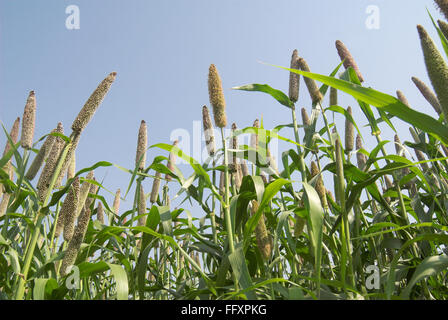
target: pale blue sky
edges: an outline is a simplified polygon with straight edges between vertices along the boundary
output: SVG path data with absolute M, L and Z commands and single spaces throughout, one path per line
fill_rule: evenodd
M 210 63 L 216 64 L 223 80 L 229 121 L 245 128 L 263 114 L 266 128 L 290 122 L 290 112 L 266 95 L 229 90 L 234 86 L 252 83 L 265 83 L 287 92 L 288 72 L 258 63 L 259 61 L 288 66 L 292 50 L 296 48 L 308 62 L 313 72 L 328 74 L 340 62 L 333 42 L 338 39 L 346 44 L 354 56 L 366 80 L 365 85 L 394 95 L 397 89 L 402 90 L 415 109 L 435 116 L 433 110 L 420 95 L 411 81 L 411 76 L 416 76 L 428 83 L 416 29 L 416 24 L 422 24 L 439 44 L 426 11 L 426 6 L 436 18 L 440 17 L 431 0 L 418 1 L 400 0 L 367 0 L 225 1 L 197 0 L 182 1 L 118 0 L 48 0 L 42 1 L 0 0 L 0 121 L 9 129 L 17 116 L 21 117 L 28 92 L 35 89 L 37 100 L 37 116 L 36 139 L 47 133 L 61 120 L 68 135 L 72 121 L 98 83 L 111 71 L 118 71 L 118 76 L 103 104 L 83 134 L 77 153 L 78 169 L 89 166 L 100 160 L 109 161 L 133 169 L 138 127 L 143 118 L 148 124 L 149 144 L 169 141 L 172 129 L 183 128 L 191 131 L 193 121 L 201 120 L 201 106 L 208 103 L 207 78 Z M 118 169 L 96 170 L 99 180 L 107 173 L 105 185 L 112 190 L 126 189 L 129 176 Z M 370 30 L 365 27 L 366 7 L 376 4 L 380 10 L 380 30 Z M 65 7 L 76 4 L 80 9 L 80 30 L 67 30 Z M 366 122 L 351 97 L 340 97 L 340 104 L 345 107 L 350 104 L 354 107 L 356 119 Z M 309 96 L 302 81 L 298 107 L 309 106 Z M 408 136 L 408 129 L 396 120 L 403 141 Z M 152 150 L 148 154 L 148 162 L 164 151 Z M 384 130 L 383 139 L 392 139 L 390 131 Z M 5 144 L 5 136 L 0 133 L 0 146 Z M 145 182 L 145 190 L 150 191 L 150 181 Z M 288 131 L 283 131 L 284 136 L 293 137 Z M 369 130 L 364 130 L 367 139 Z

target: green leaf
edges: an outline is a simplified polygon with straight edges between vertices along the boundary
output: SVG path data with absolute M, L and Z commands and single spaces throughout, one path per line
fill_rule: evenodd
M 251 91 L 260 92 L 266 93 L 270 95 L 275 99 L 281 104 L 291 109 L 294 105 L 292 101 L 290 100 L 288 96 L 281 91 L 273 88 L 266 84 L 248 84 L 250 85 L 246 85 L 237 87 L 233 87 L 232 89 L 237 90 Z
M 249 273 L 244 254 L 242 247 L 236 249 L 233 253 L 229 255 L 229 260 L 232 267 L 232 270 L 238 282 L 243 289 L 247 289 L 252 287 L 252 281 Z M 247 298 L 251 300 L 256 300 L 256 295 L 251 290 L 246 293 Z
M 433 136 L 448 146 L 448 128 L 438 121 L 424 113 L 419 112 L 412 109 L 405 105 L 395 97 L 375 90 L 370 88 L 366 88 L 346 81 L 326 76 L 278 66 L 272 65 L 273 66 L 299 74 L 324 83 L 353 96 L 356 99 L 366 103 L 391 114 Z
M 320 273 L 322 254 L 322 243 L 323 219 L 324 213 L 319 196 L 316 191 L 312 186 L 305 182 L 303 182 L 304 191 L 306 196 L 304 200 L 305 205 L 309 213 L 308 218 L 308 223 L 310 227 L 308 229 L 312 245 L 315 261 L 315 275 L 318 280 L 318 290 L 320 290 Z
M 126 271 L 120 266 L 115 264 L 107 263 L 115 280 L 116 284 L 116 289 L 117 299 L 120 300 L 128 300 L 128 291 L 129 293 L 128 285 L 128 281 Z
M 428 277 L 432 276 L 445 270 L 448 268 L 448 255 L 439 255 L 437 256 L 431 256 L 426 258 L 419 264 L 414 273 L 406 288 L 402 291 L 401 297 L 405 299 L 409 299 L 409 296 L 414 285 L 420 281 Z

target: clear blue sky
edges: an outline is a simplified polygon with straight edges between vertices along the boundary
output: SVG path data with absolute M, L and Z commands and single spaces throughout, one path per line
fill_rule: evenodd
M 193 121 L 201 120 L 201 106 L 208 103 L 207 78 L 209 64 L 214 63 L 220 72 L 225 90 L 228 119 L 242 127 L 250 126 L 254 119 L 263 115 L 266 128 L 290 122 L 290 113 L 266 95 L 229 90 L 234 86 L 252 83 L 265 83 L 287 92 L 288 72 L 257 63 L 261 61 L 288 66 L 292 50 L 297 48 L 314 72 L 328 74 L 340 62 L 333 42 L 338 39 L 346 44 L 354 56 L 366 80 L 365 85 L 392 94 L 398 89 L 402 90 L 415 109 L 435 115 L 432 109 L 420 95 L 411 81 L 411 76 L 416 76 L 428 83 L 416 28 L 421 23 L 439 44 L 426 11 L 427 6 L 436 19 L 440 17 L 431 0 L 418 1 L 400 0 L 341 0 L 285 1 L 235 0 L 221 1 L 199 0 L 180 1 L 120 0 L 48 0 L 42 1 L 0 0 L 0 121 L 9 129 L 17 116 L 21 117 L 28 92 L 35 89 L 38 109 L 37 114 L 36 140 L 47 133 L 61 120 L 68 135 L 73 120 L 93 90 L 108 73 L 117 70 L 118 76 L 103 104 L 83 134 L 77 153 L 77 170 L 101 160 L 109 161 L 133 169 L 138 127 L 143 118 L 148 124 L 149 145 L 169 141 L 172 130 L 182 128 L 191 131 Z M 101 179 L 107 173 L 105 185 L 112 190 L 126 189 L 129 176 L 118 169 L 97 170 L 97 177 Z M 375 4 L 380 10 L 380 30 L 370 30 L 365 27 L 366 7 Z M 76 4 L 80 9 L 80 30 L 67 30 L 65 7 Z M 346 108 L 350 103 L 355 109 L 355 118 L 365 122 L 352 98 L 342 97 L 339 103 Z M 298 107 L 309 106 L 309 96 L 302 81 Z M 403 140 L 408 137 L 408 128 L 396 122 Z M 148 154 L 148 162 L 164 151 L 152 150 Z M 383 139 L 392 139 L 390 131 L 384 130 Z M 0 133 L 0 146 L 5 144 L 5 136 Z M 152 182 L 147 181 L 144 188 L 149 191 Z M 368 130 L 364 130 L 365 136 L 368 142 Z M 126 202 L 132 205 L 132 197 Z M 285 131 L 284 136 L 293 136 Z

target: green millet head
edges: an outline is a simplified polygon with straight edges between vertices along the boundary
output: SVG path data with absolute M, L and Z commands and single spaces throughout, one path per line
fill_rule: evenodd
M 150 201 L 151 203 L 155 203 L 157 200 L 159 193 L 160 184 L 161 180 L 161 173 L 156 171 L 155 176 L 152 187 L 152 189 L 150 197 Z
M 248 166 L 246 160 L 242 159 L 241 164 L 240 162 L 242 177 L 248 176 L 249 175 L 249 171 Z
M 118 216 L 119 214 L 120 204 L 120 200 L 121 190 L 119 189 L 117 189 L 113 203 L 113 210 L 114 214 Z
M 101 200 L 99 203 L 98 201 L 97 212 L 97 220 L 102 224 L 104 224 L 104 211 L 103 206 Z
M 296 73 L 290 72 L 289 79 L 289 99 L 294 103 L 298 101 L 299 92 L 300 80 L 300 75 Z M 295 49 L 293 53 L 291 58 L 290 69 L 300 69 L 298 61 L 299 60 L 298 51 Z
M 77 116 L 72 125 L 72 130 L 79 133 L 83 131 L 93 116 L 105 97 L 115 79 L 117 74 L 116 72 L 112 72 L 103 80 L 91 95 Z
M 404 150 L 399 137 L 396 133 L 394 136 L 394 142 L 396 153 L 397 155 L 402 156 L 403 156 Z
M 56 141 L 56 137 L 52 135 L 48 135 L 45 140 L 38 153 L 32 163 L 25 177 L 29 180 L 33 180 L 43 163 L 47 158 L 55 141 Z M 53 129 L 51 133 L 53 133 L 57 132 L 57 129 Z
M 417 149 L 414 149 L 416 155 L 419 162 L 424 161 L 426 160 L 424 156 L 423 152 Z M 424 172 L 428 171 L 429 169 L 429 167 L 427 163 L 422 163 L 420 164 Z
M 345 119 L 345 153 L 349 153 L 353 150 L 354 146 L 354 129 L 355 129 L 353 124 L 349 119 L 347 116 Z M 352 108 L 350 106 L 347 108 L 347 112 L 350 116 L 354 115 L 352 113 Z
M 76 172 L 76 158 L 75 154 L 73 154 L 70 160 L 69 166 L 67 170 L 67 180 L 71 179 L 75 176 Z
M 440 53 L 437 49 L 434 43 L 427 33 L 425 29 L 419 24 L 417 27 L 421 42 L 421 46 L 423 51 L 426 68 L 433 87 L 435 91 L 446 119 L 448 119 L 448 67 Z
M 362 136 L 357 135 L 356 138 L 356 149 L 359 151 L 356 153 L 357 161 L 357 165 L 360 170 L 364 170 L 367 160 L 367 159 L 366 155 L 360 152 L 359 150 L 363 148 L 361 137 Z
M 56 185 L 59 186 L 61 185 L 63 179 L 66 175 L 68 169 L 70 165 L 72 157 L 76 153 L 76 149 L 80 140 L 80 134 L 75 132 L 72 136 L 71 138 L 72 142 L 68 150 L 66 157 L 62 166 L 61 171 L 57 180 Z
M 305 128 L 311 125 L 311 122 L 308 114 L 305 108 L 302 108 L 301 110 L 302 122 L 305 127 Z
M 315 161 L 311 161 L 311 178 L 318 176 L 317 181 L 316 179 L 315 189 L 318 194 L 321 201 L 322 205 L 324 208 L 328 208 L 328 205 L 326 197 L 326 189 L 323 183 L 323 180 L 321 174 L 320 176 L 320 171 Z
M 136 167 L 140 170 L 144 170 L 146 161 L 147 138 L 147 128 L 146 121 L 142 120 L 139 128 L 137 145 L 136 158 Z
M 18 140 L 20 125 L 20 117 L 18 117 L 14 122 L 10 132 L 9 134 L 13 143 L 16 144 Z M 4 149 L 3 156 L 4 156 L 10 151 L 12 147 L 8 139 L 7 141 Z
M 412 80 L 421 93 L 439 115 L 441 114 L 442 110 L 442 109 L 438 100 L 435 94 L 424 82 L 419 79 L 415 77 L 411 77 Z
M 406 97 L 403 93 L 402 91 L 398 90 L 396 92 L 397 97 L 402 103 L 408 107 L 410 107 L 410 105 Z
M 237 125 L 234 123 L 232 123 L 231 130 L 232 137 L 231 138 L 229 142 L 229 148 L 232 149 L 237 150 L 238 148 L 238 137 L 234 135 L 237 129 Z M 236 153 L 232 153 L 231 158 L 230 156 L 229 170 L 231 173 L 235 173 L 237 170 L 237 158 L 235 154 Z
M 214 133 L 214 129 L 212 123 L 210 114 L 208 108 L 204 105 L 202 110 L 203 122 L 203 127 L 206 145 L 209 156 L 213 156 L 215 154 L 216 150 Z
M 17 118 L 14 122 L 14 123 L 9 134 L 14 145 L 17 143 L 18 139 L 20 123 L 20 118 Z M 13 176 L 14 172 L 13 168 L 11 164 L 13 156 L 8 161 L 3 168 L 5 172 L 9 172 L 9 176 L 10 180 L 13 180 Z M 6 142 L 5 148 L 3 153 L 3 157 L 4 156 L 10 151 L 12 147 L 8 139 Z M 3 191 L 3 187 L 1 184 L 0 186 L 0 195 L 1 197 Z
M 318 103 L 322 101 L 323 97 L 319 90 L 317 85 L 315 81 L 312 79 L 304 76 L 304 79 L 312 101 L 314 103 Z M 311 72 L 309 67 L 305 59 L 301 58 L 299 58 L 298 62 L 301 70 L 307 72 Z
M 258 147 L 258 133 L 252 133 L 250 137 L 250 147 L 257 149 Z M 259 128 L 259 121 L 260 120 L 256 119 L 253 124 L 252 127 L 257 128 Z
M 445 22 L 441 20 L 438 20 L 437 23 L 439 27 L 446 39 L 448 39 L 448 23 Z
M 73 236 L 75 228 L 75 223 L 77 215 L 78 204 L 79 200 L 80 186 L 79 178 L 77 177 L 73 182 L 71 186 L 70 190 L 62 205 L 60 214 L 63 218 L 64 224 L 64 233 L 63 231 L 64 240 L 70 241 Z
M 167 167 L 170 171 L 174 172 L 175 171 L 175 167 L 174 166 L 176 162 L 176 151 L 174 151 L 172 150 L 169 155 L 168 164 L 167 162 Z M 167 181 L 171 181 L 172 180 L 172 176 L 168 174 L 166 174 L 165 178 Z M 176 147 L 177 147 L 179 142 L 180 141 L 176 140 L 173 142 L 173 146 Z
M 225 110 L 226 106 L 222 86 L 222 82 L 217 70 L 214 64 L 211 64 L 209 68 L 208 83 L 209 97 L 210 103 L 213 108 L 213 112 L 214 116 L 215 124 L 217 127 L 222 128 L 227 125 L 227 119 Z
M 436 5 L 439 9 L 441 13 L 446 17 L 444 18 L 448 20 L 448 0 L 434 0 Z
M 63 145 L 63 140 L 57 137 L 54 143 L 49 154 L 45 165 L 41 173 L 37 186 L 39 199 L 42 201 L 44 201 L 47 192 L 50 185 L 51 179 L 54 173 Z
M 36 104 L 35 91 L 30 91 L 24 110 L 22 121 L 22 127 L 21 146 L 25 149 L 30 149 L 32 148 L 35 126 Z
M 261 253 L 264 260 L 269 260 L 271 256 L 272 250 L 272 240 L 268 233 L 265 223 L 265 219 L 264 214 L 262 214 L 257 225 L 255 229 L 255 233 L 258 247 Z M 259 207 L 258 202 L 252 199 L 251 215 L 254 215 L 257 211 Z
M 146 224 L 146 216 L 142 216 L 140 215 L 144 215 L 146 212 L 146 198 L 144 190 L 142 186 L 140 185 L 139 195 L 138 208 L 138 215 L 141 216 L 141 217 L 138 218 L 138 225 L 141 226 L 145 226 Z
M 360 82 L 364 82 L 363 76 L 362 75 L 353 57 L 345 45 L 339 40 L 337 40 L 335 44 L 339 55 L 341 60 L 342 61 L 343 61 L 344 66 L 347 70 L 351 66 L 355 71 L 360 81 Z
M 90 182 L 86 181 L 84 181 L 81 186 L 80 189 L 78 200 L 78 207 L 76 215 L 77 218 L 86 204 L 88 196 L 91 186 Z M 86 179 L 87 180 L 93 180 L 94 178 L 94 171 L 92 170 L 87 174 Z
M 60 272 L 61 276 L 65 276 L 68 271 L 67 269 L 71 266 L 73 266 L 75 262 L 86 233 L 90 219 L 91 214 L 90 210 L 82 210 L 80 217 L 73 236 L 71 240 L 70 240 L 61 265 Z
M 338 105 L 338 98 L 337 89 L 336 89 L 332 87 L 330 87 L 330 106 Z

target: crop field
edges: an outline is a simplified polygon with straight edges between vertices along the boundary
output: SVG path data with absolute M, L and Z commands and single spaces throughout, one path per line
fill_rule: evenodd
M 147 121 L 140 121 L 136 138 L 134 168 L 124 168 L 112 163 L 113 159 L 98 159 L 86 168 L 78 167 L 76 163 L 84 129 L 95 124 L 96 114 L 121 72 L 110 72 L 93 91 L 71 124 L 59 124 L 41 137 L 34 135 L 39 109 L 38 92 L 29 91 L 23 111 L 13 123 L 2 123 L 6 144 L 0 158 L 0 299 L 11 300 L 295 300 L 339 299 L 344 300 L 447 300 L 448 295 L 448 0 L 434 0 L 446 20 L 435 20 L 430 9 L 427 16 L 439 36 L 433 39 L 421 24 L 415 30 L 430 83 L 412 77 L 415 90 L 425 98 L 428 110 L 434 111 L 438 118 L 414 109 L 400 90 L 395 97 L 363 85 L 365 76 L 349 49 L 357 45 L 336 40 L 334 48 L 341 62 L 324 75 L 315 73 L 298 49 L 284 54 L 291 57 L 289 66 L 258 64 L 259 68 L 272 68 L 284 73 L 285 81 L 289 80 L 289 90 L 284 92 L 266 84 L 247 84 L 231 88 L 233 94 L 262 96 L 284 115 L 287 123 L 271 129 L 265 129 L 263 118 L 246 120 L 253 126 L 239 128 L 227 114 L 234 106 L 227 103 L 219 64 L 212 64 L 205 70 L 202 89 L 210 97 L 191 112 L 201 113 L 207 156 L 205 161 L 192 157 L 175 142 L 162 141 L 149 143 Z M 94 174 L 96 169 L 107 168 L 126 172 L 129 183 L 116 191 L 112 202 L 107 196 L 111 188 Z M 281 141 L 283 148 L 275 160 L 270 148 L 273 141 Z M 396 127 L 397 122 L 405 123 L 412 138 L 409 142 Z M 338 104 L 342 95 L 354 98 L 352 106 Z M 382 136 L 381 125 L 394 133 L 390 136 Z M 131 199 L 129 209 L 120 205 L 123 198 Z M 192 217 L 186 206 L 194 208 L 201 215 Z M 249 143 L 241 144 L 241 135 L 250 136 Z M 188 164 L 188 175 L 179 164 L 180 160 Z M 363 122 L 355 121 L 354 113 L 364 116 Z M 312 103 L 308 105 L 301 100 L 308 94 Z M 374 138 L 375 144 L 365 144 L 367 136 Z M 172 206 L 173 194 L 180 204 Z M 159 153 L 150 159 L 148 150 Z

